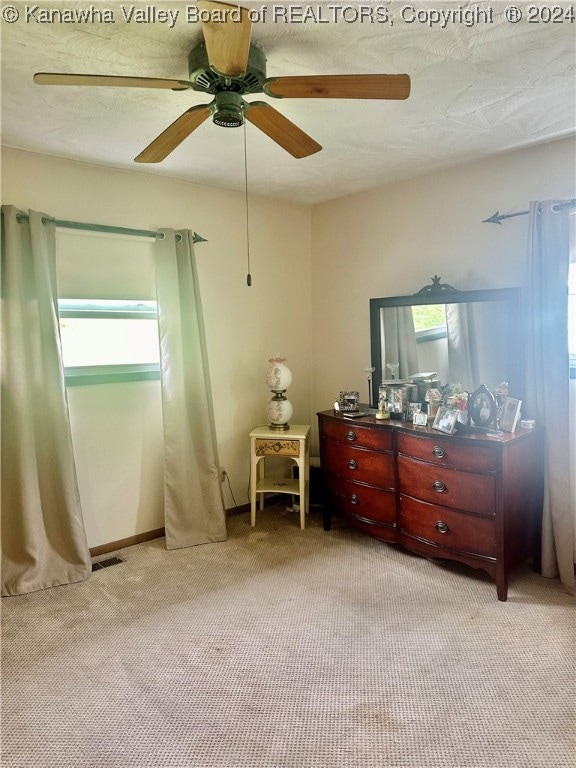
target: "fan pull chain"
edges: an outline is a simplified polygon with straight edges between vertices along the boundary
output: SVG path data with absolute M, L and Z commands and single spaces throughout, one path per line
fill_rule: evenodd
M 247 149 L 246 126 L 246 121 L 244 120 L 243 128 L 244 134 L 244 160 L 245 182 L 245 196 L 246 218 L 246 231 L 247 253 L 247 274 L 246 281 L 249 288 L 252 284 L 252 278 L 250 268 L 250 249 L 249 226 L 249 216 L 248 193 L 247 161 Z

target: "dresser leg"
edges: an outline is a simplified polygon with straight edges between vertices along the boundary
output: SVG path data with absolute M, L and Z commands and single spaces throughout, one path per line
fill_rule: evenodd
M 502 572 L 498 572 L 496 576 L 496 580 L 497 592 L 498 600 L 503 601 L 507 601 L 508 582 L 508 578 L 506 574 Z

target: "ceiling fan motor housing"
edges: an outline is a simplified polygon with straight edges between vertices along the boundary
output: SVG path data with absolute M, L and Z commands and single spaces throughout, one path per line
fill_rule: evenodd
M 239 94 L 258 93 L 263 92 L 263 84 L 266 79 L 266 58 L 262 50 L 253 45 L 250 46 L 248 62 L 246 72 L 239 77 L 233 78 L 220 74 L 210 66 L 205 43 L 200 43 L 190 52 L 188 61 L 189 65 L 189 77 L 194 90 L 201 91 L 212 94 L 216 94 L 222 91 L 231 91 Z

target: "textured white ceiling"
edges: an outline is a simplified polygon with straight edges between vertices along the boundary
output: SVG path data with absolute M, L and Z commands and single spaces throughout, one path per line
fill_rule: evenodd
M 514 24 L 504 15 L 512 3 L 377 2 L 242 2 L 259 14 L 251 39 L 267 54 L 267 76 L 318 74 L 409 73 L 413 89 L 407 101 L 279 100 L 257 95 L 246 100 L 267 100 L 324 146 L 322 152 L 296 161 L 252 125 L 247 125 L 248 191 L 313 203 L 516 148 L 574 134 L 576 122 L 575 91 L 575 24 L 556 10 L 557 22 L 545 21 L 548 11 L 531 12 L 540 22 L 528 23 L 529 7 L 542 8 L 541 2 L 514 2 L 524 17 Z M 142 76 L 187 79 L 187 53 L 202 37 L 200 24 L 187 22 L 187 8 L 195 2 L 59 2 L 52 0 L 38 3 L 40 9 L 90 8 L 108 12 L 115 23 L 88 23 L 40 23 L 41 14 L 25 15 L 34 3 L 10 2 L 21 16 L 13 23 L 2 21 L 2 143 L 7 146 L 94 163 L 159 174 L 232 189 L 244 189 L 244 130 L 220 128 L 207 121 L 160 165 L 135 165 L 132 159 L 189 106 L 210 102 L 211 97 L 192 91 L 177 92 L 133 89 L 37 86 L 31 81 L 34 72 L 45 71 Z M 179 12 L 176 24 L 126 22 L 123 16 L 133 8 Z M 435 25 L 426 23 L 431 11 L 454 12 L 456 18 Z M 492 16 L 468 25 L 466 15 L 478 7 Z M 393 24 L 376 22 L 386 11 Z M 553 6 L 569 9 L 569 2 Z

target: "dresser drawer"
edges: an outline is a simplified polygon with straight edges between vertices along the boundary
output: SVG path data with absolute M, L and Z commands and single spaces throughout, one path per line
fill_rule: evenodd
M 496 525 L 494 519 L 473 516 L 443 507 L 418 501 L 401 495 L 400 506 L 400 523 L 403 534 L 430 542 L 438 546 L 468 554 L 496 557 Z
M 428 502 L 490 516 L 495 515 L 495 476 L 464 472 L 439 466 L 433 466 L 424 462 L 398 456 L 399 489 L 402 494 L 409 495 Z
M 496 456 L 493 450 L 484 446 L 471 446 L 462 444 L 446 438 L 428 438 L 401 433 L 398 436 L 398 453 L 433 463 L 442 466 L 464 470 L 487 471 L 496 470 Z
M 386 523 L 377 523 L 365 520 L 354 516 L 349 516 L 346 521 L 357 530 L 372 537 L 391 543 L 397 543 L 399 539 L 398 528 L 394 525 L 390 525 Z
M 301 449 L 301 441 L 297 440 L 291 440 L 283 437 L 279 439 L 255 439 L 254 450 L 256 456 L 270 456 L 274 455 L 279 456 L 299 457 Z
M 390 525 L 396 525 L 396 502 L 394 492 L 357 484 L 334 476 L 328 476 L 328 489 L 332 500 L 341 513 L 370 521 Z
M 324 460 L 326 469 L 330 472 L 342 476 L 351 481 L 367 483 L 384 488 L 394 488 L 394 459 L 392 454 L 380 453 L 326 440 L 324 444 Z
M 343 419 L 342 423 L 326 420 L 322 422 L 322 432 L 324 436 L 336 441 L 370 449 L 382 451 L 392 450 L 392 431 L 388 428 L 358 426 Z

